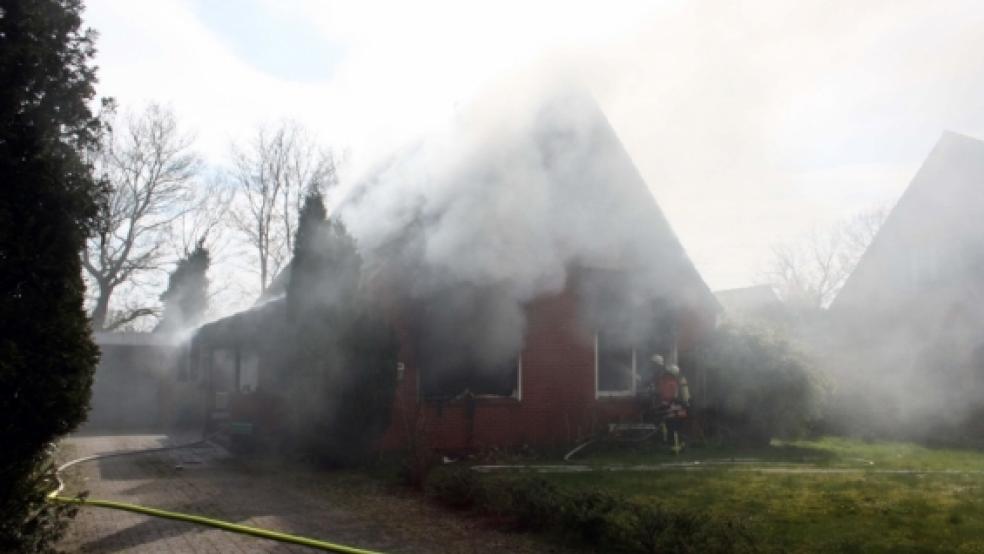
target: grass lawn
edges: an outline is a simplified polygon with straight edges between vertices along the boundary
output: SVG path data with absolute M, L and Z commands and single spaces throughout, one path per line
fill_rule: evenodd
M 779 444 L 760 449 L 692 448 L 677 457 L 653 448 L 587 450 L 575 463 L 593 466 L 647 465 L 682 462 L 702 462 L 662 471 L 606 471 L 538 474 L 563 491 L 603 490 L 622 498 L 645 502 L 657 502 L 671 510 L 694 510 L 722 518 L 742 519 L 761 551 L 820 552 L 984 552 L 984 452 L 925 448 L 903 443 L 872 443 L 836 438 L 826 439 Z M 489 474 L 481 479 L 519 479 L 519 474 Z

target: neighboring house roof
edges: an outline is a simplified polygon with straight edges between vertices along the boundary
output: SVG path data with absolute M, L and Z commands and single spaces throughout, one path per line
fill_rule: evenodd
M 784 305 L 771 285 L 757 285 L 754 286 L 716 291 L 714 294 L 726 313 L 737 314 L 744 314 L 777 309 Z
M 899 306 L 905 301 L 914 300 L 927 290 L 941 291 L 949 287 L 962 296 L 980 297 L 980 281 L 984 248 L 984 141 L 946 131 L 935 146 L 886 220 L 831 306 L 832 312 L 859 309 L 878 309 Z

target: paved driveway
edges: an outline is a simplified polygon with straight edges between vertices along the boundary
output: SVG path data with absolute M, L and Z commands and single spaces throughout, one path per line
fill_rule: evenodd
M 219 447 L 209 444 L 194 448 L 85 462 L 66 471 L 67 494 L 85 488 L 92 498 L 116 500 L 206 516 L 385 552 L 525 552 L 560 551 L 532 537 L 497 531 L 476 520 L 465 518 L 430 504 L 416 495 L 388 487 L 356 473 L 311 471 L 302 469 L 283 470 L 280 465 L 245 462 L 232 457 Z M 83 507 L 60 546 L 67 551 L 179 553 L 313 552 L 308 548 L 230 533 L 196 525 L 96 507 Z M 67 459 L 99 453 L 180 443 L 190 438 L 153 435 L 71 437 L 64 442 L 62 457 Z

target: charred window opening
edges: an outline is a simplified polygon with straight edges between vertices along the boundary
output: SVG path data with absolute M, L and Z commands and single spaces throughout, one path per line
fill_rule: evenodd
M 259 380 L 259 368 L 260 362 L 259 355 L 255 352 L 236 347 L 208 349 L 203 355 L 207 357 L 211 370 L 211 387 L 217 392 L 240 393 L 254 392 L 257 388 Z
M 475 363 L 456 368 L 449 368 L 439 371 L 428 371 L 428 367 L 422 367 L 420 375 L 420 396 L 426 399 L 441 400 L 454 399 L 467 393 L 479 397 L 497 397 L 520 398 L 520 386 L 521 360 L 519 355 L 497 364 L 481 364 Z
M 245 393 L 254 392 L 257 388 L 259 380 L 259 356 L 254 352 L 244 351 L 241 355 L 237 384 L 237 390 L 241 393 Z
M 613 335 L 600 332 L 596 336 L 596 392 L 598 396 L 610 396 L 631 395 L 635 393 L 636 371 L 636 350 L 622 342 L 618 341 Z
M 236 385 L 238 359 L 237 350 L 230 348 L 219 348 L 211 351 L 212 386 L 215 391 L 224 392 L 230 392 L 235 391 Z
M 525 331 L 525 315 L 522 306 L 518 305 L 505 286 L 458 285 L 440 288 L 420 297 L 411 308 L 415 346 L 414 356 L 419 368 L 419 393 L 423 399 L 450 400 L 468 393 L 474 396 L 519 398 L 520 353 L 523 347 Z

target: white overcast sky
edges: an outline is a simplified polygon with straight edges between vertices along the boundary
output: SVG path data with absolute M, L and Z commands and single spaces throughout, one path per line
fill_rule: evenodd
M 944 129 L 984 139 L 984 4 L 977 1 L 685 1 L 601 2 L 502 0 L 484 2 L 277 0 L 88 0 L 85 22 L 98 30 L 99 94 L 115 97 L 123 107 L 138 107 L 151 100 L 169 104 L 197 138 L 196 148 L 214 165 L 223 164 L 231 141 L 244 138 L 259 123 L 294 117 L 316 132 L 325 144 L 348 152 L 355 168 L 445 119 L 489 84 L 530 67 L 574 73 L 594 93 L 711 289 L 756 284 L 772 245 L 867 208 L 893 204 Z

